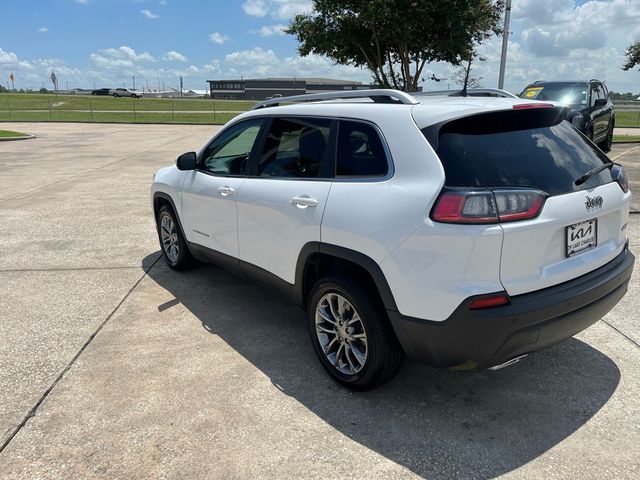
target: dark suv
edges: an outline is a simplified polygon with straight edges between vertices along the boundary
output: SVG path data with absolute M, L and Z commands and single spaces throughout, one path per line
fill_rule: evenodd
M 554 82 L 542 81 L 537 81 L 527 86 L 520 95 L 521 98 L 529 99 L 557 101 L 566 105 L 571 108 L 570 120 L 574 126 L 595 143 L 604 151 L 609 151 L 611 147 L 615 122 L 614 106 L 609 97 L 609 92 L 604 83 L 598 80 L 587 81 L 558 81 Z

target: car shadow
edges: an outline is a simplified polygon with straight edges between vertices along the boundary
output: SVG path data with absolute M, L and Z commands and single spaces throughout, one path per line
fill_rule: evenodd
M 408 360 L 394 381 L 370 392 L 355 393 L 338 386 L 327 376 L 314 355 L 302 310 L 259 286 L 212 266 L 202 266 L 187 272 L 172 272 L 161 259 L 148 273 L 155 282 L 173 294 L 176 299 L 157 306 L 160 311 L 180 302 L 201 322 L 204 329 L 218 336 L 271 379 L 273 384 L 347 437 L 424 477 L 489 478 L 512 471 L 531 461 L 553 447 L 585 424 L 612 396 L 620 380 L 620 372 L 612 360 L 587 344 L 572 338 L 556 346 L 530 356 L 520 363 L 500 371 L 456 372 L 438 369 Z

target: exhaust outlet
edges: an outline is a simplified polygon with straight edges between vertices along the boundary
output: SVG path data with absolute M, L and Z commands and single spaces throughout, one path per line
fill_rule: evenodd
M 517 363 L 528 355 L 529 354 L 524 354 L 519 356 L 518 356 L 511 359 L 501 364 L 490 367 L 487 369 L 493 371 L 502 369 L 510 366 Z

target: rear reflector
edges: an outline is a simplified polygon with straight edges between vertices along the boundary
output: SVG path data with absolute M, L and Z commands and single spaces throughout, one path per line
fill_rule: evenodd
M 513 105 L 513 109 L 519 110 L 520 109 L 526 109 L 547 108 L 555 108 L 555 105 L 547 103 L 541 103 L 515 104 Z
M 471 310 L 485 309 L 490 308 L 506 305 L 510 303 L 509 299 L 506 293 L 497 294 L 483 297 L 472 301 L 468 308 Z
M 540 212 L 547 196 L 544 192 L 525 189 L 497 189 L 491 190 L 487 189 L 479 191 L 469 190 L 453 190 L 445 189 L 438 200 L 432 212 L 431 217 L 434 221 L 446 223 L 475 224 L 488 224 L 523 220 L 535 218 Z

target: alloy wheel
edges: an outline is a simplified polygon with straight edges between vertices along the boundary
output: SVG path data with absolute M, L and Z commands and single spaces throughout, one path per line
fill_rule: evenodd
M 340 372 L 346 375 L 353 375 L 361 371 L 366 362 L 368 353 L 367 338 L 362 320 L 355 308 L 345 297 L 337 293 L 328 293 L 321 298 L 316 307 L 315 318 L 316 335 L 326 359 Z

